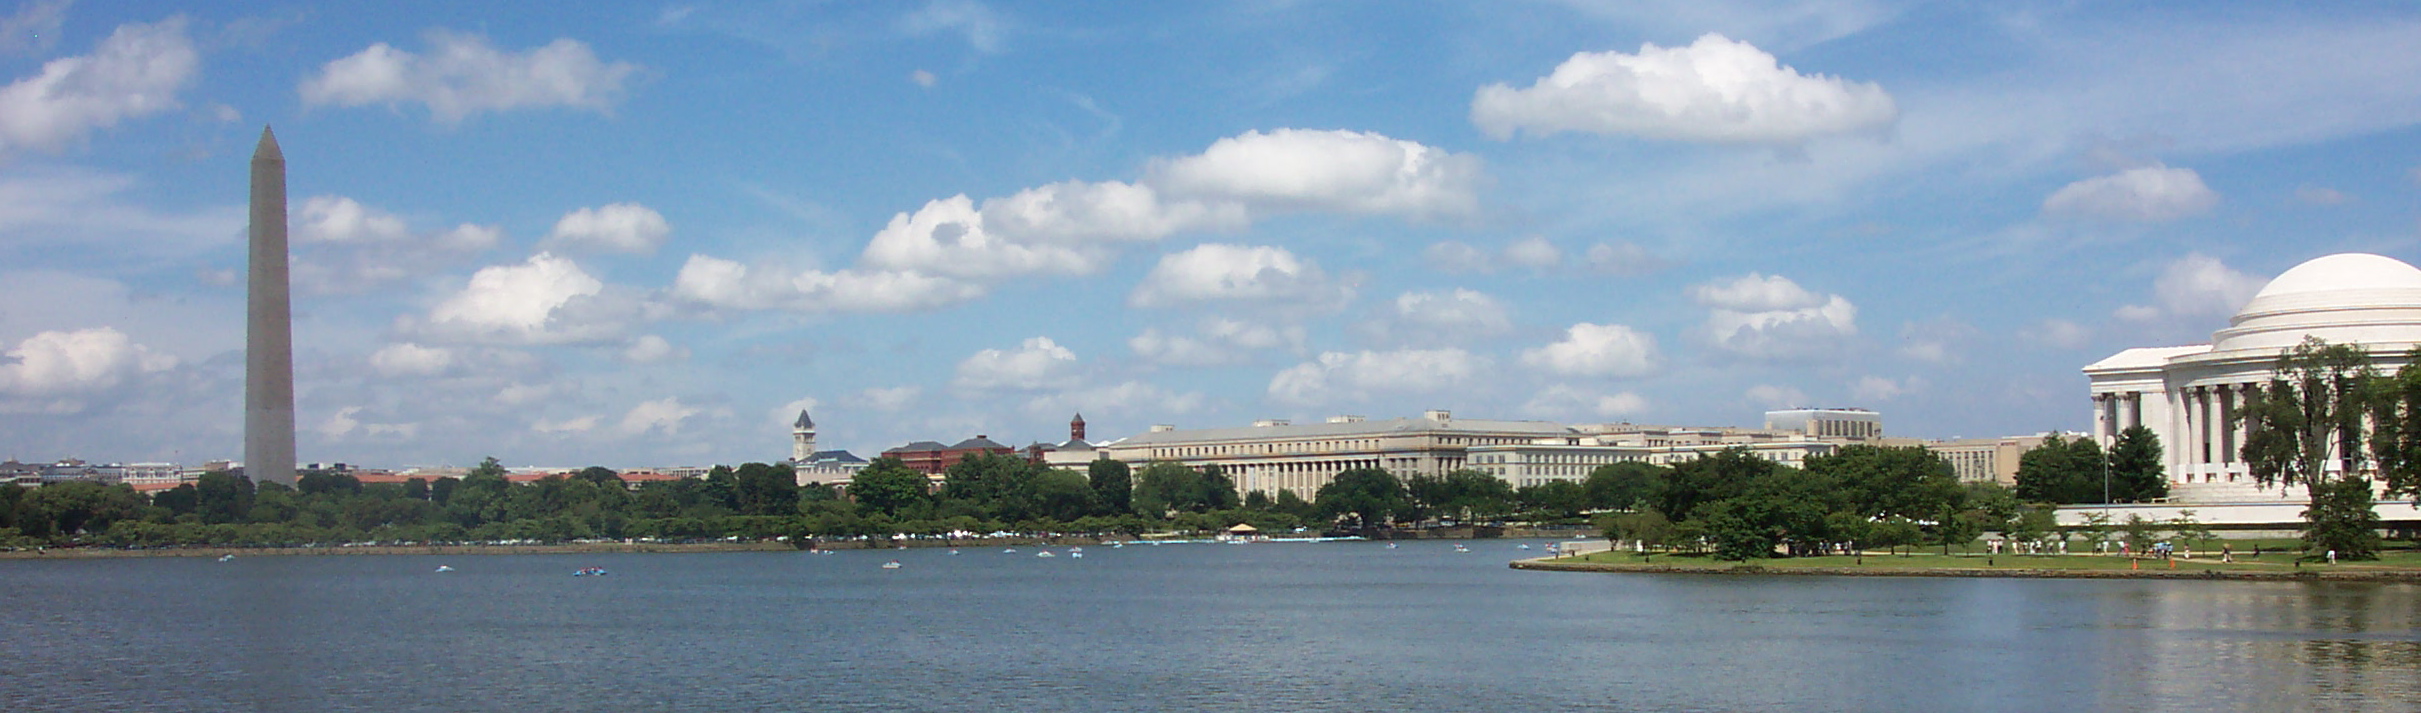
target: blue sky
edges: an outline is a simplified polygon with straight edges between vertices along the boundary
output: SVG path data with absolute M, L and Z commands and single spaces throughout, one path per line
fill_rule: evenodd
M 826 445 L 867 454 L 914 439 L 1060 440 L 1070 413 L 1082 410 L 1097 441 L 1166 423 L 1196 428 L 1347 413 L 1387 418 L 1440 407 L 1473 417 L 1753 426 L 1770 406 L 1873 407 L 1896 436 L 1991 436 L 2088 427 L 2083 365 L 2124 347 L 2201 342 L 2268 278 L 2308 258 L 2350 250 L 2421 260 L 2421 11 L 2403 3 L 2278 4 L 1573 2 L 413 4 L 409 9 L 289 3 L 17 3 L 0 25 L 0 458 L 195 462 L 240 454 L 245 170 L 262 125 L 274 126 L 290 164 L 301 459 L 395 466 L 475 463 L 637 466 L 781 459 L 796 410 L 812 407 Z

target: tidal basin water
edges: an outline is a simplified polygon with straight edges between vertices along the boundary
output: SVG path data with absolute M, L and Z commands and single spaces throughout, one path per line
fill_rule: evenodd
M 1437 542 L 1084 547 L 1083 557 L 1035 557 L 1036 548 L 782 553 L 486 556 L 276 556 L 0 562 L 0 641 L 6 641 L 0 711 L 405 710 L 1524 711 L 1529 710 L 1774 711 L 2421 710 L 2421 587 L 2373 584 L 1620 575 L 1514 571 L 1506 562 L 1537 553 L 1507 541 L 1470 541 L 1467 554 Z M 604 577 L 570 576 L 587 565 L 607 568 Z

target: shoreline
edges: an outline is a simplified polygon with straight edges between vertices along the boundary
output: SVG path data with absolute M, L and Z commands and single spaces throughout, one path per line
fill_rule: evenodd
M 1726 566 L 1556 562 L 1549 558 L 1534 558 L 1509 562 L 1509 568 L 1524 570 L 1632 574 L 1839 576 L 1864 576 L 2054 579 L 2146 579 L 2228 581 L 2343 582 L 2374 582 L 2408 584 L 2421 584 L 2421 570 L 2327 571 L 2307 570 L 2283 572 L 2138 570 L 1862 567 L 1767 567 L 1750 563 Z
M 1114 540 L 1092 537 L 1070 536 L 1066 537 L 1011 537 L 991 538 L 810 541 L 803 547 L 783 541 L 665 543 L 617 542 L 494 545 L 476 544 L 253 547 L 243 546 L 209 546 L 126 549 L 102 547 L 50 548 L 0 551 L 0 560 L 49 560 L 165 557 L 278 556 L 590 554 L 604 553 L 799 552 L 819 550 L 872 550 L 969 547 L 1097 546 L 1119 541 L 1145 545 L 1149 540 Z

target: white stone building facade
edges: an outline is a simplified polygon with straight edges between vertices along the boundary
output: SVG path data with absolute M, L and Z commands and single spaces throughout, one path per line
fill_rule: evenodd
M 2378 370 L 2390 374 L 2405 364 L 2405 354 L 2421 342 L 2421 269 L 2385 256 L 2351 253 L 2316 257 L 2274 278 L 2231 318 L 2229 326 L 2214 333 L 2211 344 L 2128 349 L 2086 367 L 2093 405 L 2094 436 L 2106 446 L 2124 429 L 2140 424 L 2154 431 L 2162 444 L 2174 502 L 2300 501 L 2307 497 L 2301 488 L 2256 487 L 2240 454 L 2246 433 L 2237 416 L 2253 391 L 2270 380 L 2281 354 L 2309 337 L 2363 347 Z

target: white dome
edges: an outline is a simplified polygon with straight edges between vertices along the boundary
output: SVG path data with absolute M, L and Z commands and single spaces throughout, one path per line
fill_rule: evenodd
M 2373 254 L 2347 253 L 2324 256 L 2304 262 L 2273 279 L 2231 319 L 2231 326 L 2214 334 L 2213 352 L 2256 350 L 2273 353 L 2301 342 L 2307 336 L 2315 336 L 2333 343 L 2406 344 L 2421 342 L 2421 270 L 2396 259 Z
M 2364 253 L 2343 253 L 2312 259 L 2292 268 L 2271 281 L 2255 296 L 2256 300 L 2266 296 L 2348 290 L 2391 288 L 2421 288 L 2421 269 L 2389 257 Z

